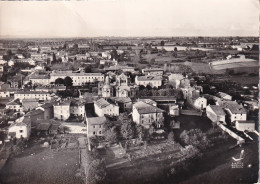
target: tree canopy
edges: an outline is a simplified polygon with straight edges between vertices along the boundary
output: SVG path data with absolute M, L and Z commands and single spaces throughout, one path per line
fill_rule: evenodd
M 72 86 L 73 84 L 73 79 L 72 81 L 71 77 L 67 76 L 68 77 L 65 77 L 64 81 L 64 85 L 67 86 Z

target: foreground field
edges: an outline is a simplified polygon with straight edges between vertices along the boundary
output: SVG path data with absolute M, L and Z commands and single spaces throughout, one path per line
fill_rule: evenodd
M 43 148 L 38 144 L 26 149 L 21 153 L 9 159 L 6 164 L 1 170 L 0 175 L 2 183 L 9 184 L 48 184 L 70 184 L 75 183 L 79 184 L 83 183 L 80 178 L 76 176 L 79 170 L 78 155 L 78 150 L 70 150 L 52 151 L 48 148 Z

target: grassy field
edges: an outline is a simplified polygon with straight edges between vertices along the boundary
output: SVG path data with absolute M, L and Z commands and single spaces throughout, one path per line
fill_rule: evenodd
M 43 148 L 40 144 L 36 144 L 31 147 L 24 149 L 24 151 L 10 158 L 2 169 L 0 175 L 2 183 L 11 184 L 70 184 L 75 183 L 79 184 L 83 183 L 80 177 L 76 176 L 79 171 L 79 165 L 78 161 L 79 157 L 78 154 L 78 150 L 70 150 L 52 151 L 48 148 Z

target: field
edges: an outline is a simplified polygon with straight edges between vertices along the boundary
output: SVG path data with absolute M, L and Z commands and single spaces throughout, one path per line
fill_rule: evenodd
M 212 66 L 213 69 L 216 70 L 223 70 L 231 68 L 241 68 L 245 67 L 248 68 L 255 67 L 259 68 L 259 64 L 258 61 L 247 61 L 249 62 L 233 63 L 227 63 L 225 64 Z
M 53 151 L 48 148 L 44 148 L 38 143 L 30 147 L 25 149 L 20 153 L 10 158 L 2 169 L 0 173 L 2 183 L 11 184 L 47 184 L 68 184 L 75 183 L 79 184 L 83 183 L 79 175 L 79 167 L 78 158 L 79 160 L 78 150 L 69 150 Z

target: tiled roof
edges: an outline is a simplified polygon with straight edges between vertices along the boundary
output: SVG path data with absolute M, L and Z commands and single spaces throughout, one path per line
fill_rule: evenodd
M 161 113 L 165 111 L 161 109 L 154 106 L 153 106 L 141 101 L 140 101 L 136 103 L 135 102 L 134 106 L 140 114 L 144 114 L 155 113 Z
M 109 105 L 111 104 L 104 99 L 102 98 L 98 100 L 94 103 L 99 107 L 102 108 L 104 108 Z
M 218 115 L 226 115 L 226 114 L 221 106 L 214 105 L 210 105 L 211 109 Z
M 117 102 L 128 103 L 133 101 L 128 97 L 115 97 L 110 99 L 113 100 Z
M 104 124 L 106 122 L 106 118 L 104 116 L 102 117 L 95 117 L 87 118 L 87 123 L 90 125 L 97 125 Z
M 160 76 L 141 76 L 137 77 L 138 81 L 150 81 L 153 80 L 151 81 L 158 80 L 162 80 L 162 77 Z

